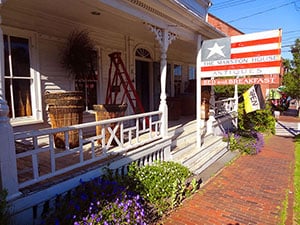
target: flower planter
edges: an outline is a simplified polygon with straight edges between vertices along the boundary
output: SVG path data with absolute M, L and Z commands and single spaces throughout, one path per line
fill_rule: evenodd
M 280 111 L 274 111 L 274 115 L 276 119 L 279 119 L 280 115 Z
M 83 97 L 83 93 L 78 91 L 73 91 L 69 92 L 65 92 L 45 93 L 45 101 L 48 106 L 48 110 L 50 121 L 52 128 L 59 128 L 82 123 L 83 117 L 84 106 Z M 70 149 L 79 146 L 78 129 L 73 131 L 69 131 L 69 143 Z M 60 148 L 65 148 L 65 137 L 63 131 L 58 133 L 54 134 L 55 147 Z
M 127 108 L 127 105 L 125 104 L 105 104 L 101 105 L 95 105 L 93 106 L 95 111 L 95 117 L 96 121 L 98 121 L 110 119 L 124 116 Z M 107 143 L 110 137 L 109 133 L 106 128 L 105 131 L 105 143 Z M 102 128 L 101 126 L 97 126 L 96 129 L 96 133 L 97 135 L 101 135 L 102 133 Z M 120 130 L 118 129 L 116 135 L 119 139 L 120 135 Z M 116 125 L 115 123 L 114 123 L 110 126 L 113 130 Z M 98 144 L 102 144 L 102 140 L 100 138 L 97 142 Z M 114 142 L 111 144 L 115 144 Z

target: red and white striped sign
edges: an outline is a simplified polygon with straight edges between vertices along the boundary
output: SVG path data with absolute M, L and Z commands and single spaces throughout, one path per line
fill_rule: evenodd
M 236 36 L 204 41 L 202 47 L 201 72 L 201 78 L 211 77 L 238 76 L 258 75 L 265 74 L 280 74 L 281 58 L 281 29 L 278 30 L 274 30 Z

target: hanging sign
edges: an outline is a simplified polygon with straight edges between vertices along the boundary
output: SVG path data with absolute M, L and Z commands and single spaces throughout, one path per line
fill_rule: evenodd
M 240 76 L 271 74 L 279 74 L 281 65 L 281 29 L 275 30 L 242 35 L 223 38 L 203 41 L 201 57 L 201 78 L 213 77 Z

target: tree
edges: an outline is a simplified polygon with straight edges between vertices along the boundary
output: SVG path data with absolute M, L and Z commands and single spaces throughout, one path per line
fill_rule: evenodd
M 214 86 L 214 88 L 215 94 L 217 99 L 221 97 L 225 97 L 230 98 L 228 97 L 233 97 L 234 95 L 235 86 L 233 85 L 221 85 L 219 86 Z M 238 96 L 239 96 L 249 89 L 252 86 L 250 85 L 238 85 Z
M 293 56 L 293 60 L 284 60 L 285 74 L 284 72 L 283 81 L 284 87 L 285 85 L 284 91 L 287 95 L 297 100 L 297 104 L 298 112 L 299 112 L 300 91 L 300 43 L 300 39 L 296 39 L 295 44 L 291 47 L 291 51 Z M 299 115 L 300 117 L 300 113 L 298 113 Z

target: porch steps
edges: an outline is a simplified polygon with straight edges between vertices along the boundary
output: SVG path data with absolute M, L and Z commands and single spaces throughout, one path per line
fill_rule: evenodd
M 195 148 L 196 148 L 196 132 L 197 134 L 196 127 L 196 121 L 194 120 L 183 124 L 182 124 L 172 128 L 173 129 L 169 130 L 169 135 L 172 137 L 171 152 L 173 159 L 177 158 L 181 158 L 182 156 L 186 154 L 185 152 L 189 151 Z
M 220 136 L 207 135 L 202 138 L 202 145 L 200 150 L 197 150 L 196 145 L 196 121 L 192 121 L 180 126 L 178 126 L 169 132 L 172 137 L 172 144 L 171 149 L 172 159 L 176 162 L 178 162 L 189 168 L 193 173 L 198 174 L 205 170 L 211 165 L 224 156 L 228 151 L 227 147 L 227 143 L 222 141 L 222 137 Z
M 205 170 L 207 168 L 214 163 L 220 158 L 227 152 L 229 151 L 227 147 L 227 143 L 222 141 L 222 137 L 216 136 L 210 136 L 205 138 L 203 145 L 201 147 L 200 151 L 197 152 L 183 161 L 183 165 L 187 166 L 193 173 L 198 174 Z

